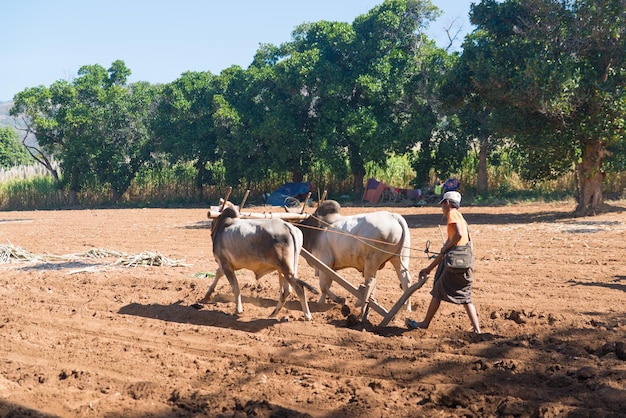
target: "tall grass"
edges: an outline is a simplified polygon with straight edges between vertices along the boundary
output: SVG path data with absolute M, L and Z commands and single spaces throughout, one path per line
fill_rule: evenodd
M 0 209 L 5 210 L 19 210 L 42 209 L 58 208 L 67 204 L 62 192 L 58 189 L 52 176 L 44 175 L 39 175 L 25 179 L 16 178 L 0 183 Z
M 164 204 L 182 204 L 192 202 L 199 197 L 194 186 L 196 171 L 191 164 L 178 164 L 176 165 L 160 169 L 150 168 L 140 171 L 131 184 L 128 190 L 122 197 L 120 203 L 127 204 L 138 203 L 144 206 L 150 206 Z
M 607 174 L 604 180 L 604 187 L 603 192 L 608 198 L 613 199 L 617 199 L 626 198 L 626 172 L 621 172 L 619 173 L 607 173 Z
M 416 174 L 412 167 L 408 156 L 398 156 L 394 154 L 388 158 L 385 165 L 381 167 L 381 166 L 369 162 L 365 164 L 366 174 L 366 180 L 369 178 L 374 178 L 386 184 L 399 188 L 411 188 L 410 184 L 416 176 Z
M 216 205 L 225 194 L 228 187 L 217 174 L 215 184 L 203 186 L 201 193 L 196 187 L 196 169 L 190 164 L 186 163 L 158 169 L 146 169 L 139 172 L 129 189 L 115 205 L 132 207 L 143 206 L 161 207 L 165 206 Z M 475 156 L 469 156 L 459 172 L 448 176 L 459 178 L 461 185 L 461 190 L 468 202 L 487 204 L 524 200 L 554 200 L 570 197 L 576 193 L 575 175 L 571 173 L 554 180 L 533 183 L 522 180 L 507 162 L 488 166 L 489 192 L 487 199 L 476 194 L 477 182 Z M 67 207 L 67 190 L 59 190 L 52 177 L 44 170 L 33 167 L 18 167 L 0 172 L 0 210 L 25 210 Z M 319 166 L 314 169 L 306 181 L 312 181 L 314 188 L 313 198 L 317 199 L 317 189 L 321 192 L 327 189 L 329 198 L 359 200 L 361 196 L 354 196 L 352 190 L 353 180 L 351 176 L 331 170 L 327 167 Z M 415 176 L 408 156 L 391 156 L 384 167 L 366 163 L 366 178 L 373 177 L 397 188 L 409 188 Z M 241 202 L 246 191 L 251 190 L 246 205 L 264 205 L 263 195 L 292 180 L 289 173 L 271 173 L 261 181 L 235 185 L 229 198 L 234 202 Z M 112 193 L 108 185 L 92 184 L 78 194 L 79 203 L 85 207 L 110 206 Z M 612 173 L 606 175 L 603 192 L 608 199 L 626 198 L 626 173 Z M 446 179 L 437 178 L 434 174 L 430 177 L 432 185 L 443 183 Z
M 10 168 L 0 168 L 0 183 L 11 180 L 18 179 L 28 179 L 33 177 L 42 176 L 46 176 L 50 173 L 40 164 L 34 164 L 32 165 L 21 165 Z
M 477 154 L 471 153 L 466 157 L 459 172 L 450 177 L 456 177 L 460 180 L 462 193 L 475 203 L 485 203 L 489 204 L 516 201 L 553 200 L 560 200 L 570 197 L 576 193 L 576 178 L 573 172 L 565 174 L 556 179 L 539 181 L 530 181 L 522 179 L 515 169 L 515 165 L 505 153 L 500 154 L 496 165 L 489 163 L 487 168 L 488 186 L 488 197 L 477 195 L 478 182 L 477 175 L 478 159 Z

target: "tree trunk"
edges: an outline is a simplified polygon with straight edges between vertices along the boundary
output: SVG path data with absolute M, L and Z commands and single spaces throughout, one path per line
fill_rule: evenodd
M 354 180 L 353 187 L 354 190 L 357 195 L 361 194 L 363 192 L 364 186 L 363 187 L 365 173 L 363 172 L 359 172 L 357 173 L 353 173 Z
M 577 164 L 577 178 L 579 189 L 578 204 L 575 213 L 580 216 L 588 216 L 595 215 L 602 212 L 603 208 L 603 203 L 602 188 L 604 173 L 601 169 L 603 159 L 611 154 L 606 148 L 605 144 L 600 141 L 596 141 L 584 147 L 581 162 Z
M 361 156 L 360 150 L 357 146 L 353 145 L 348 147 L 349 149 L 350 166 L 353 177 L 353 192 L 357 195 L 363 192 L 363 182 L 365 174 L 365 165 L 363 160 Z
M 26 135 L 22 141 L 25 148 L 34 160 L 38 162 L 45 167 L 48 171 L 53 177 L 55 182 L 55 185 L 60 186 L 60 180 L 58 172 L 53 166 L 52 162 L 50 160 L 39 148 L 27 145 L 25 141 L 27 137 Z
M 481 138 L 479 141 L 478 171 L 477 176 L 477 191 L 478 195 L 482 196 L 486 196 L 488 193 L 488 182 L 487 163 L 488 147 L 489 143 L 488 139 Z
M 114 189 L 112 191 L 112 195 L 111 202 L 112 204 L 116 204 L 121 197 L 122 195 L 121 193 Z
M 126 192 L 129 188 L 131 183 L 131 181 L 128 177 L 124 179 L 123 183 L 115 185 L 112 185 L 112 204 L 116 204 Z
M 68 202 L 70 206 L 74 206 L 78 204 L 78 190 L 79 188 L 78 183 L 79 177 L 78 168 L 74 165 L 71 170 L 71 174 L 69 191 L 68 196 Z
M 207 171 L 205 166 L 206 162 L 203 158 L 199 158 L 196 163 L 196 169 L 197 169 L 195 181 L 195 186 L 196 196 L 198 201 L 203 201 L 203 192 L 204 180 L 206 176 Z
M 302 182 L 304 177 L 302 172 L 300 171 L 292 171 L 292 182 L 298 183 Z

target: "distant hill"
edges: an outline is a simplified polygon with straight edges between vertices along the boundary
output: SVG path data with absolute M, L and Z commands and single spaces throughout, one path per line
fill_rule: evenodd
M 9 111 L 13 106 L 13 101 L 6 102 L 0 102 L 0 126 L 8 126 L 13 128 L 16 130 L 21 141 L 25 132 L 22 130 L 25 126 L 18 120 L 9 115 Z M 37 143 L 36 139 L 34 135 L 30 135 L 25 142 L 30 145 L 34 145 Z
M 10 126 L 15 127 L 14 118 L 9 115 L 9 111 L 13 105 L 13 104 L 12 100 L 8 102 L 0 102 L 0 126 Z

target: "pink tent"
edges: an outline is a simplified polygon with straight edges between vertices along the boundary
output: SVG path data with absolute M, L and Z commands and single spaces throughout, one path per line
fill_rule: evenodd
M 362 198 L 362 202 L 367 201 L 371 203 L 378 203 L 384 190 L 387 188 L 387 185 L 382 182 L 380 182 L 373 178 L 369 178 Z

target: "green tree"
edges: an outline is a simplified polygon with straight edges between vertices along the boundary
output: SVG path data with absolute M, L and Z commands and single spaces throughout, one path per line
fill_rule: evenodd
M 292 181 L 301 181 L 314 166 L 327 166 L 337 174 L 346 173 L 346 161 L 350 166 L 357 192 L 362 188 L 366 162 L 372 161 L 383 166 L 389 153 L 402 153 L 410 151 L 417 141 L 427 141 L 436 125 L 436 117 L 424 95 L 428 77 L 415 75 L 417 69 L 423 70 L 426 62 L 422 53 L 433 51 L 432 44 L 419 31 L 436 16 L 437 9 L 427 0 L 395 0 L 386 2 L 369 13 L 356 19 L 353 24 L 323 21 L 299 25 L 292 33 L 292 40 L 279 46 L 261 45 L 250 67 L 245 70 L 235 66 L 223 71 L 218 78 L 213 117 L 217 136 L 218 150 L 224 161 L 227 179 L 231 184 L 243 179 L 259 180 L 271 173 L 291 173 Z
M 71 82 L 58 80 L 48 88 L 41 86 L 27 89 L 17 94 L 11 114 L 25 120 L 29 131 L 35 134 L 42 149 L 36 153 L 39 161 L 48 164 L 45 155 L 52 155 L 58 160 L 63 174 L 63 183 L 68 184 L 70 205 L 78 204 L 78 193 L 86 186 L 95 181 L 112 186 L 113 194 L 111 199 L 114 203 L 127 189 L 135 173 L 150 157 L 147 123 L 154 91 L 146 83 L 138 83 L 130 87 L 125 84 L 130 71 L 122 61 L 114 61 L 108 71 L 99 65 L 82 66 L 77 78 Z
M 156 114 L 152 128 L 157 139 L 159 151 L 163 152 L 171 163 L 192 161 L 197 170 L 196 183 L 197 197 L 202 198 L 203 185 L 211 180 L 211 173 L 207 171 L 207 163 L 216 163 L 220 158 L 217 152 L 217 135 L 213 115 L 215 111 L 216 77 L 209 72 L 185 72 L 176 80 L 164 86 L 160 96 Z
M 122 80 L 120 79 L 106 89 L 104 118 L 101 122 L 102 129 L 88 146 L 93 156 L 89 171 L 100 184 L 110 184 L 112 192 L 111 202 L 115 203 L 129 188 L 138 171 L 142 168 L 152 164 L 152 154 L 155 149 L 150 130 L 150 123 L 154 115 L 153 104 L 157 99 L 160 89 L 145 82 L 138 82 L 126 86 L 118 84 Z M 116 72 L 110 72 L 112 80 L 116 77 Z
M 26 135 L 31 134 L 37 137 L 38 146 L 24 144 L 31 156 L 51 173 L 58 187 L 62 188 L 61 180 L 58 171 L 53 165 L 49 157 L 57 153 L 60 148 L 64 134 L 56 119 L 62 113 L 58 101 L 60 97 L 72 97 L 71 85 L 64 81 L 58 81 L 49 88 L 42 86 L 28 88 L 16 95 L 13 106 L 10 110 L 10 114 L 21 119 L 25 127 Z
M 622 0 L 535 0 L 531 1 L 507 0 L 501 2 L 494 0 L 484 0 L 472 8 L 471 20 L 485 35 L 475 39 L 476 48 L 482 48 L 491 59 L 477 61 L 470 81 L 494 111 L 494 119 L 502 136 L 512 136 L 526 156 L 527 163 L 521 172 L 528 179 L 542 179 L 558 176 L 575 167 L 579 187 L 577 213 L 585 216 L 601 211 L 603 206 L 602 189 L 603 173 L 611 160 L 612 150 L 624 146 L 626 103 L 626 6 Z
M 215 101 L 215 111 L 213 115 L 216 130 L 218 151 L 223 161 L 226 172 L 225 181 L 232 185 L 236 185 L 243 181 L 249 182 L 244 186 L 248 188 L 250 182 L 263 180 L 269 174 L 274 156 L 269 153 L 266 145 L 259 135 L 259 128 L 262 124 L 267 112 L 260 95 L 264 81 L 267 77 L 266 73 L 272 69 L 253 66 L 246 70 L 238 66 L 233 66 L 220 73 L 217 81 Z M 289 144 L 285 144 L 283 151 L 289 151 Z
M 222 72 L 218 78 L 219 92 L 216 96 L 214 119 L 218 140 L 218 148 L 226 169 L 226 180 L 233 185 L 241 181 L 261 181 L 273 173 L 277 174 L 290 173 L 293 181 L 301 181 L 305 174 L 309 172 L 313 156 L 311 125 L 313 119 L 309 112 L 311 99 L 306 92 L 306 87 L 301 78 L 307 67 L 303 61 L 296 62 L 293 57 L 284 59 L 277 47 L 270 45 L 263 45 L 258 51 L 251 66 L 245 70 L 234 66 Z
M 438 47 L 431 41 L 427 41 L 422 48 L 422 53 L 414 74 L 407 89 L 410 99 L 407 103 L 412 103 L 410 123 L 404 128 L 404 135 L 414 139 L 416 151 L 413 160 L 413 167 L 416 173 L 415 184 L 421 186 L 428 185 L 431 180 L 430 176 L 432 168 L 437 178 L 446 178 L 458 171 L 469 149 L 470 139 L 464 132 L 459 123 L 459 115 L 457 109 L 450 110 L 446 103 L 445 93 L 441 94 L 450 78 L 450 71 L 458 61 L 458 57 L 455 53 L 449 54 L 444 50 Z
M 9 168 L 20 165 L 32 163 L 34 161 L 21 143 L 17 132 L 11 127 L 0 127 L 0 168 Z
M 474 72 L 474 68 L 484 66 L 491 58 L 487 49 L 480 47 L 480 30 L 468 35 L 463 45 L 463 53 L 454 60 L 454 64 L 446 74 L 438 92 L 443 107 L 446 112 L 454 115 L 457 119 L 455 138 L 459 138 L 460 145 L 454 148 L 454 151 L 463 150 L 462 157 L 457 151 L 456 156 L 463 158 L 473 143 L 477 144 L 478 150 L 477 192 L 481 195 L 486 195 L 489 190 L 487 167 L 488 167 L 488 157 L 501 141 L 494 127 L 494 114 L 490 105 L 476 89 L 472 79 Z
M 309 61 L 313 65 L 305 90 L 311 95 L 312 112 L 317 118 L 314 131 L 319 138 L 318 147 L 328 161 L 333 161 L 335 167 L 347 160 L 354 179 L 354 191 L 362 190 L 366 161 L 383 165 L 391 152 L 403 153 L 431 133 L 435 119 L 425 98 L 414 90 L 416 80 L 414 76 L 422 59 L 427 38 L 419 31 L 437 15 L 437 8 L 428 0 L 388 0 L 364 15 L 358 16 L 352 24 L 324 21 L 300 25 L 294 32 L 289 51 L 303 54 L 308 51 L 313 54 Z
M 319 157 L 316 151 L 320 148 L 315 131 L 317 119 L 314 109 L 315 94 L 310 89 L 314 84 L 311 77 L 315 77 L 314 64 L 317 58 L 314 52 L 307 50 L 300 52 L 292 50 L 288 53 L 284 51 L 289 48 L 289 43 L 280 48 L 266 45 L 259 49 L 249 70 L 257 73 L 255 90 L 258 90 L 257 105 L 263 110 L 260 123 L 255 131 L 267 152 L 271 156 L 269 168 L 278 173 L 285 172 L 291 173 L 291 181 L 301 182 Z

